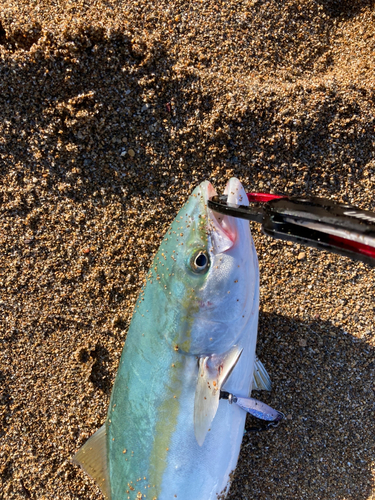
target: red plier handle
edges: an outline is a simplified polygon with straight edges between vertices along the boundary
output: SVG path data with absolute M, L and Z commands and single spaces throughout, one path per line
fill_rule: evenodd
M 265 193 L 248 193 L 249 206 L 227 204 L 225 196 L 217 196 L 208 201 L 209 208 L 220 213 L 261 223 L 263 233 L 278 239 L 287 240 L 346 256 L 366 263 L 375 267 L 375 212 L 359 209 L 350 205 L 337 203 L 327 199 L 314 197 L 305 198 L 284 196 Z

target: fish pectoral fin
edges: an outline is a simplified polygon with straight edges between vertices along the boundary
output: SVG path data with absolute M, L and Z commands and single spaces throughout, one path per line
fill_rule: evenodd
M 252 390 L 262 390 L 271 391 L 272 384 L 269 376 L 263 364 L 256 355 L 254 368 L 253 379 Z
M 195 393 L 194 410 L 194 428 L 196 440 L 201 447 L 211 424 L 216 414 L 219 403 L 220 395 L 220 389 L 230 374 L 237 362 L 242 352 L 238 346 L 235 346 L 224 354 L 218 355 L 214 354 L 206 357 L 199 358 L 199 365 L 197 385 Z
M 80 466 L 97 484 L 107 500 L 111 500 L 111 494 L 109 480 L 109 476 L 107 456 L 106 428 L 105 424 L 99 428 L 77 452 L 73 457 L 72 462 Z

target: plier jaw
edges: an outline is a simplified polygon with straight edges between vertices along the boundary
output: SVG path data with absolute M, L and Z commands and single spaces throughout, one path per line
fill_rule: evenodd
M 308 198 L 283 196 L 264 193 L 248 193 L 249 206 L 228 204 L 225 196 L 217 196 L 208 201 L 209 208 L 220 213 L 261 223 L 263 233 L 277 239 L 291 241 L 342 255 L 375 266 L 375 213 L 344 204 L 337 204 L 328 199 L 313 197 Z

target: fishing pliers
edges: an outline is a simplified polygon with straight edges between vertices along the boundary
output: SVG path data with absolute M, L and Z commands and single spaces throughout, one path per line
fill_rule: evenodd
M 261 223 L 263 233 L 277 239 L 285 240 L 346 256 L 352 259 L 361 261 L 371 266 L 375 266 L 375 212 L 360 209 L 348 204 L 336 203 L 328 199 L 315 197 L 295 197 L 263 193 L 247 193 L 250 206 L 228 204 L 226 195 L 214 197 L 208 201 L 209 208 L 217 212 L 231 216 Z

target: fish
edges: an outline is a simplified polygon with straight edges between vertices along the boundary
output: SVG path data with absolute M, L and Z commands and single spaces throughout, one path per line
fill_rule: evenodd
M 72 460 L 94 479 L 107 500 L 135 500 L 143 498 L 157 500 L 218 500 L 227 496 L 238 458 L 245 425 L 246 412 L 240 407 L 219 398 L 222 389 L 242 397 L 250 396 L 252 388 L 270 390 L 269 376 L 256 354 L 259 299 L 259 269 L 256 251 L 248 222 L 210 211 L 206 201 L 217 194 L 211 182 L 205 181 L 196 187 L 170 226 L 153 261 L 135 307 L 112 390 L 106 422 L 78 451 Z M 225 189 L 229 203 L 248 205 L 244 187 L 237 178 L 231 178 Z

